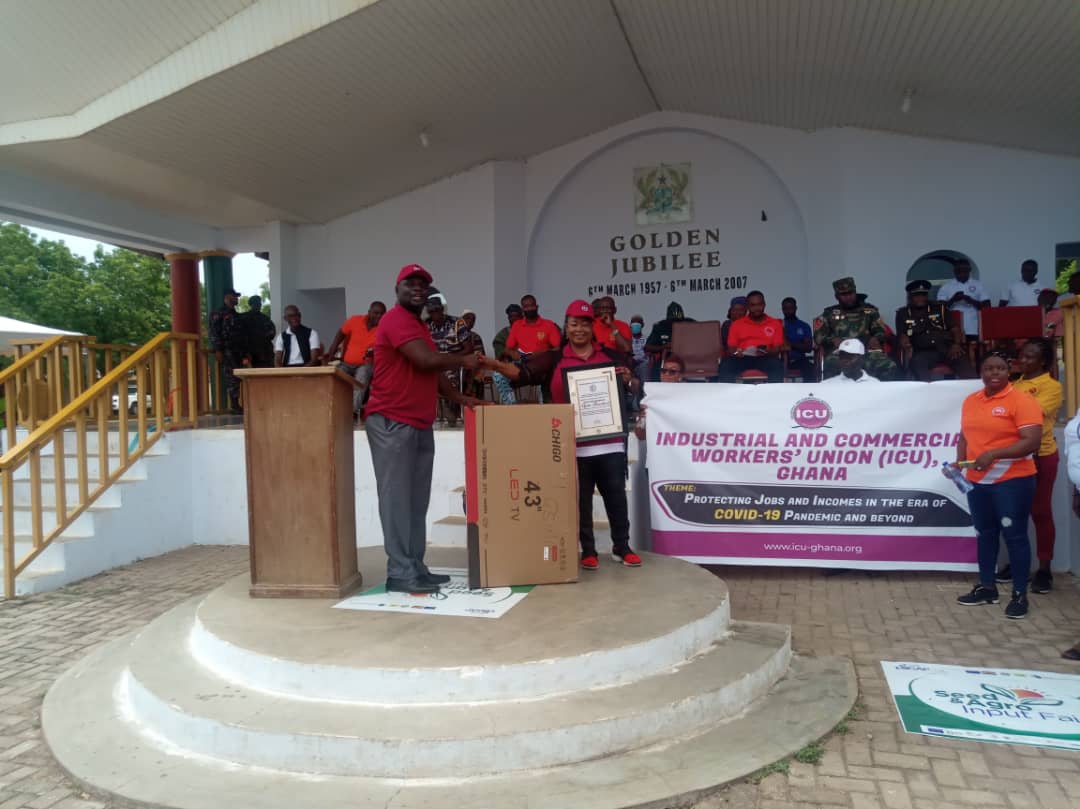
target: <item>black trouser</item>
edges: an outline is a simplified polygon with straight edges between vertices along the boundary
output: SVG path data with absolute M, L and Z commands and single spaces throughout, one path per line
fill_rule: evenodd
M 767 374 L 769 382 L 783 382 L 784 376 L 784 367 L 782 361 L 777 357 L 747 356 L 739 357 L 729 356 L 721 362 L 719 370 L 719 381 L 731 383 L 735 381 L 737 376 L 747 370 L 760 370 Z
M 797 371 L 800 375 L 803 382 L 817 382 L 816 375 L 813 361 L 809 358 L 805 357 L 790 358 L 788 362 L 788 371 Z
M 621 451 L 577 459 L 579 490 L 579 540 L 583 557 L 596 555 L 596 545 L 593 527 L 593 514 L 592 501 L 594 486 L 599 490 L 607 513 L 614 551 L 622 556 L 629 551 L 629 522 L 626 492 L 626 478 L 627 464 L 625 451 Z
M 949 359 L 947 348 L 932 348 L 928 349 L 914 349 L 909 365 L 909 371 L 916 381 L 930 382 L 932 378 L 931 370 L 939 364 L 946 364 L 951 368 L 958 379 L 968 379 L 975 378 L 975 374 L 969 362 L 966 354 L 956 359 Z

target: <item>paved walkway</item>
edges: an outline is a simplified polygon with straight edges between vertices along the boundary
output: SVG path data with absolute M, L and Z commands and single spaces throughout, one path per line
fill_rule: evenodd
M 809 807 L 847 807 L 851 809 L 952 809 L 965 806 L 1066 809 L 1080 806 L 1080 753 L 927 738 L 900 733 L 878 660 L 904 659 L 978 666 L 1027 668 L 1080 673 L 1080 665 L 1059 659 L 1059 652 L 1080 638 L 1080 589 L 1071 577 L 1059 576 L 1055 593 L 1033 597 L 1028 621 L 1006 622 L 999 607 L 960 608 L 953 598 L 969 584 L 968 576 L 944 574 L 846 574 L 828 579 L 809 569 L 725 568 L 720 573 L 730 583 L 736 618 L 792 624 L 794 647 L 803 654 L 843 654 L 855 660 L 861 692 L 858 716 L 847 723 L 847 733 L 830 737 L 818 764 L 789 763 L 786 771 L 732 786 L 698 805 L 697 809 L 797 809 Z M 141 626 L 185 598 L 206 591 L 248 568 L 247 547 L 194 547 L 118 569 L 50 594 L 0 604 L 0 809 L 74 809 L 105 806 L 66 781 L 46 750 L 39 731 L 40 702 L 49 685 L 69 664 L 96 645 Z

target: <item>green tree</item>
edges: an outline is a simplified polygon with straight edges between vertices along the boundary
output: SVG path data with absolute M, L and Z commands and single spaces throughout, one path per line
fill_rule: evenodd
M 0 314 L 56 328 L 94 335 L 100 342 L 142 344 L 171 326 L 171 307 L 168 264 L 163 260 L 122 249 L 107 252 L 99 246 L 92 261 L 88 262 L 72 253 L 64 243 L 37 238 L 21 225 L 0 223 Z

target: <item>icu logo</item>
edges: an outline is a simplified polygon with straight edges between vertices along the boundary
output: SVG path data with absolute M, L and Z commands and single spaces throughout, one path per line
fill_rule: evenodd
M 811 395 L 796 402 L 791 411 L 791 417 L 795 424 L 809 430 L 819 429 L 825 427 L 833 416 L 830 406 L 822 400 L 816 398 Z

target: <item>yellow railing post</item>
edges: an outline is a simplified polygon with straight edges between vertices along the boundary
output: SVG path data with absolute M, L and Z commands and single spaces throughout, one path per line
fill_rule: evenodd
M 4 588 L 5 598 L 9 599 L 14 597 L 15 575 L 14 544 L 15 540 L 14 523 L 14 494 L 13 475 L 11 470 L 3 470 L 2 477 L 3 506 L 3 541 L 2 545 L 4 576 Z

